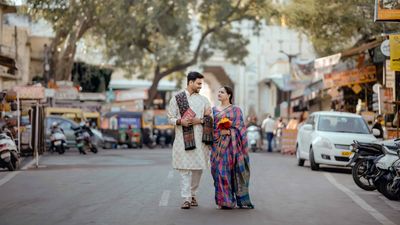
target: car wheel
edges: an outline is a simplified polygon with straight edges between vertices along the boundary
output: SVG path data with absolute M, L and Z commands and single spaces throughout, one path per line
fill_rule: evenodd
M 319 164 L 316 163 L 314 157 L 314 153 L 312 148 L 311 146 L 309 154 L 310 162 L 311 170 L 316 171 L 320 170 L 319 169 Z
M 298 145 L 296 145 L 296 150 L 297 164 L 299 166 L 304 166 L 305 160 L 300 158 L 300 153 L 298 147 Z

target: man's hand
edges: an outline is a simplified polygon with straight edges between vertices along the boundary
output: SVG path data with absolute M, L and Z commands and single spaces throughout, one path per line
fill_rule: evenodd
M 211 108 L 209 107 L 207 107 L 204 112 L 204 116 L 210 116 L 212 112 Z
M 231 135 L 231 134 L 230 130 L 226 129 L 222 129 L 221 131 L 221 135 L 229 135 L 227 136 Z
M 192 119 L 191 119 L 185 118 L 187 119 L 182 119 L 181 121 L 181 125 L 185 127 L 187 127 L 191 125 L 192 125 Z

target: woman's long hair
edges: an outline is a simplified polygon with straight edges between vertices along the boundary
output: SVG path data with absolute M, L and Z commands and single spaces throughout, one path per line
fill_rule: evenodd
M 227 86 L 223 86 L 223 87 L 227 93 L 229 96 L 230 94 L 229 100 L 230 104 L 233 104 L 233 89 L 231 87 Z

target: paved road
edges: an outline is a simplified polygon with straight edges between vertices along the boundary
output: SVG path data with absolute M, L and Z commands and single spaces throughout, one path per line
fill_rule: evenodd
M 49 225 L 94 224 L 108 225 L 131 224 L 150 225 L 241 224 L 285 224 L 296 224 L 313 225 L 328 224 L 355 225 L 400 224 L 400 202 L 389 202 L 376 192 L 367 192 L 355 187 L 348 169 L 326 168 L 318 172 L 311 171 L 308 167 L 297 167 L 295 158 L 291 156 L 283 156 L 277 153 L 269 154 L 263 152 L 251 154 L 252 175 L 251 180 L 251 198 L 257 209 L 251 210 L 218 210 L 214 204 L 213 195 L 212 179 L 209 171 L 205 171 L 199 193 L 199 207 L 188 210 L 180 210 L 181 200 L 179 196 L 179 175 L 171 169 L 170 163 L 171 153 L 169 149 L 159 149 L 157 150 L 112 150 L 102 151 L 96 155 L 79 156 L 76 152 L 70 152 L 65 155 L 46 155 L 40 158 L 40 168 L 32 168 L 15 173 L 0 170 L 0 225 L 10 225 L 33 224 Z

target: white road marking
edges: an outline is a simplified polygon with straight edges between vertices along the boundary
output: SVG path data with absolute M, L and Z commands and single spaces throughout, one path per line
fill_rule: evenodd
M 380 200 L 381 199 L 388 205 L 392 208 L 398 211 L 400 211 L 400 202 L 393 201 L 389 200 L 385 197 L 383 196 L 379 196 Z
M 168 206 L 169 197 L 170 195 L 170 191 L 168 190 L 164 190 L 162 194 L 161 199 L 159 203 L 160 208 L 161 207 Z
M 167 178 L 170 179 L 172 179 L 174 176 L 174 171 L 170 171 L 168 174 Z
M 337 182 L 334 177 L 330 174 L 328 173 L 324 173 L 324 176 L 335 186 L 340 190 L 350 197 L 354 202 L 366 211 L 378 221 L 382 224 L 387 225 L 395 225 L 395 223 L 390 220 L 371 206 L 360 197 L 347 188 L 343 185 Z
M 0 180 L 0 186 L 1 186 L 8 182 L 9 181 L 21 172 L 22 171 L 12 171 L 14 172 L 9 172 L 5 177 Z M 21 170 L 25 170 L 34 164 L 35 164 L 35 160 L 33 160 L 35 159 L 31 160 L 28 164 L 24 166 Z

